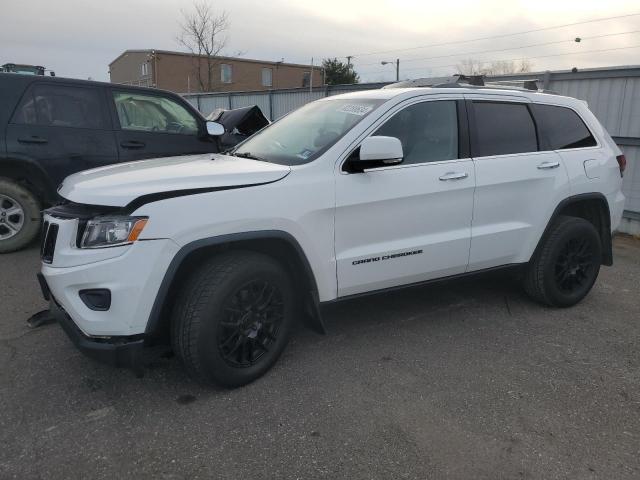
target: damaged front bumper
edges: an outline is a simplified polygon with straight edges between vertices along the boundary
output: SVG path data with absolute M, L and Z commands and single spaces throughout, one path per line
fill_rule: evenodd
M 112 337 L 93 337 L 85 335 L 53 297 L 50 295 L 50 314 L 60 325 L 75 346 L 85 355 L 95 360 L 116 367 L 125 367 L 133 369 L 136 374 L 142 374 L 142 361 L 141 357 L 144 344 L 144 335 L 138 335 L 127 337 L 116 336 Z

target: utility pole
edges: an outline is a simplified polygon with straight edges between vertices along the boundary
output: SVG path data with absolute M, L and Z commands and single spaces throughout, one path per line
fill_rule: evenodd
M 351 65 L 351 59 L 354 57 L 352 56 L 348 56 L 346 57 L 347 59 L 347 67 L 350 67 Z
M 312 90 L 313 86 L 313 66 L 314 60 L 312 56 L 311 60 L 310 79 L 309 85 L 309 89 L 310 93 L 314 90 Z

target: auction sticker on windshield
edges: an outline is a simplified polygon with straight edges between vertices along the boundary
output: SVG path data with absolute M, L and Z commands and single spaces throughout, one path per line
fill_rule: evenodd
M 345 104 L 337 111 L 343 113 L 347 113 L 360 116 L 363 116 L 370 112 L 373 108 L 373 105 L 351 104 Z

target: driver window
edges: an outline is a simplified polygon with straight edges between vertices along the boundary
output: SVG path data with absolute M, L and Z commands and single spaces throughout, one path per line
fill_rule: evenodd
M 402 144 L 404 155 L 403 164 L 411 164 L 458 159 L 458 126 L 456 102 L 452 101 L 432 101 L 419 103 L 409 106 L 397 113 L 376 131 L 373 135 L 378 136 L 389 136 L 399 138 Z
M 193 135 L 198 133 L 198 122 L 189 111 L 173 100 L 159 96 L 125 92 L 112 92 L 121 128 L 125 130 L 183 134 Z

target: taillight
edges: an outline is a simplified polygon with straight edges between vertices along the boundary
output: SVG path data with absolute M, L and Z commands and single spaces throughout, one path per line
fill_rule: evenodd
M 624 154 L 616 156 L 616 159 L 618 163 L 621 177 L 622 177 L 626 168 L 627 163 L 626 158 Z

